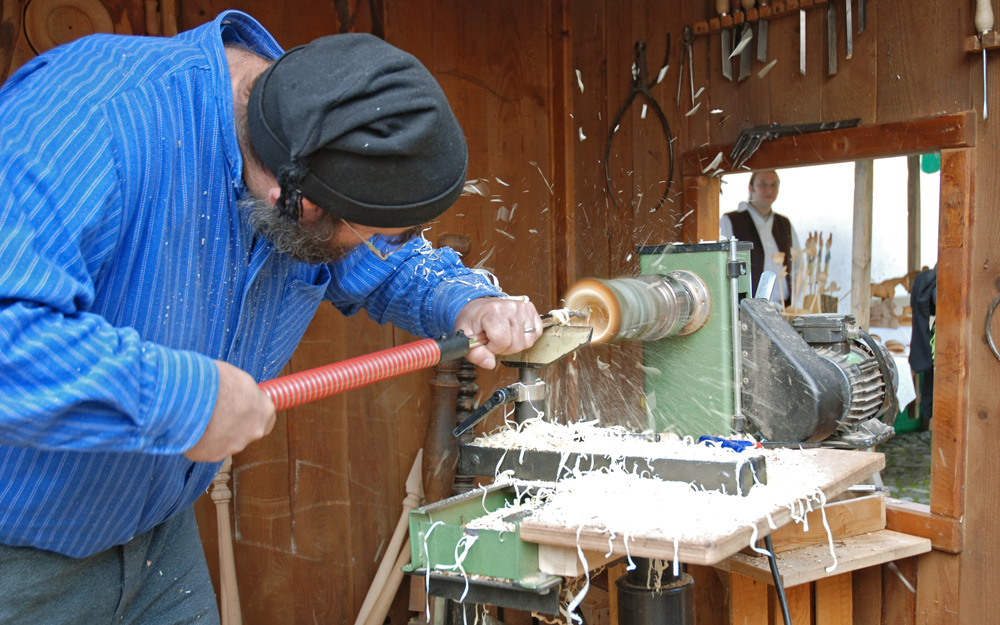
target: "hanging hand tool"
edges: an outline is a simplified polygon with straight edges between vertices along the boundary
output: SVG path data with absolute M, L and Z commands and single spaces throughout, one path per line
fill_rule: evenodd
M 858 0 L 858 34 L 864 32 L 866 25 L 866 0 Z
M 986 48 L 984 36 L 992 30 L 994 25 L 994 16 L 991 4 L 991 0 L 977 0 L 974 22 L 980 41 L 980 45 L 982 49 L 983 65 L 983 120 L 985 121 L 988 117 L 988 112 L 987 93 L 988 89 L 987 78 L 987 67 Z
M 685 62 L 685 58 L 688 66 L 691 94 L 691 103 L 693 108 L 695 98 L 693 74 L 692 44 L 694 40 L 694 34 L 693 29 L 689 26 L 685 26 L 683 30 L 682 56 L 678 81 L 677 100 L 677 106 L 680 110 L 681 94 L 683 81 Z
M 828 64 L 827 75 L 835 75 L 837 72 L 837 37 L 836 14 L 835 2 L 830 0 L 828 4 L 827 15 L 827 56 Z
M 764 16 L 767 10 L 768 0 L 758 0 L 758 9 L 760 17 L 758 24 L 757 55 L 758 62 L 767 63 L 767 55 L 768 23 Z
M 740 69 L 738 81 L 742 81 L 748 78 L 750 74 L 753 53 L 752 48 L 749 44 L 753 38 L 753 33 L 751 24 L 749 18 L 748 10 L 754 7 L 756 0 L 741 0 L 742 11 L 744 18 L 743 32 L 741 36 L 741 41 L 738 47 L 740 48 Z
M 846 50 L 845 59 L 851 59 L 853 55 L 853 29 L 852 8 L 853 0 L 846 0 L 845 16 L 846 32 Z
M 656 210 L 666 201 L 672 182 L 674 167 L 674 154 L 673 139 L 668 122 L 662 110 L 650 92 L 650 88 L 657 83 L 649 81 L 646 54 L 646 45 L 644 41 L 637 41 L 635 45 L 635 60 L 633 64 L 633 77 L 628 95 L 611 124 L 605 150 L 605 170 L 607 191 L 615 207 L 620 209 L 621 207 L 612 189 L 609 164 L 612 140 L 626 111 L 638 95 L 642 95 L 659 120 L 663 129 L 668 150 L 669 166 L 666 183 L 662 196 L 652 210 Z M 670 36 L 668 33 L 665 59 L 662 66 L 665 69 L 668 65 L 670 49 Z
M 720 29 L 721 49 L 721 68 L 723 76 L 730 81 L 732 80 L 731 53 L 732 49 L 732 34 L 723 24 Z M 729 5 L 727 0 L 716 0 L 716 9 L 720 18 L 720 25 L 728 13 Z
M 758 126 L 743 130 L 734 143 L 730 155 L 733 169 L 740 169 L 743 165 L 759 147 L 763 141 L 785 136 L 804 134 L 859 126 L 860 117 L 848 120 L 807 124 L 782 125 L 774 124 Z
M 800 34 L 799 49 L 800 61 L 799 68 L 802 75 L 806 75 L 806 13 L 804 9 L 800 9 L 799 14 L 799 36 Z

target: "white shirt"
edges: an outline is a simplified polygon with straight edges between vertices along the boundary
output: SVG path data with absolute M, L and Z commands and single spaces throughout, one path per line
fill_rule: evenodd
M 774 262 L 773 257 L 779 250 L 772 231 L 775 212 L 772 210 L 767 217 L 763 217 L 749 202 L 740 202 L 737 211 L 749 211 L 749 212 L 762 244 L 764 253 L 764 264 L 763 271 L 772 271 L 776 277 L 781 275 L 783 267 Z M 776 279 L 771 295 L 769 300 L 783 306 L 783 300 L 788 296 L 787 289 L 787 284 L 784 279 Z M 732 223 L 727 215 L 723 215 L 720 219 L 720 233 L 722 238 L 727 240 L 733 236 Z M 792 250 L 801 250 L 800 243 L 793 225 L 791 229 Z M 794 263 L 792 263 L 793 270 L 792 274 L 794 283 Z M 797 306 L 797 301 L 792 303 Z

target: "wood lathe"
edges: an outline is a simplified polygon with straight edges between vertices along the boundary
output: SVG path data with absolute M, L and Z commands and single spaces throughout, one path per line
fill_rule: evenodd
M 749 296 L 749 244 L 733 241 L 640 247 L 640 277 L 581 281 L 565 295 L 566 308 L 586 312 L 585 330 L 593 329 L 592 342 L 642 341 L 646 432 L 620 434 L 649 444 L 648 449 L 625 452 L 609 443 L 603 453 L 574 447 L 586 438 L 576 433 L 546 449 L 513 443 L 493 444 L 487 435 L 460 449 L 459 472 L 499 478 L 493 486 L 417 509 L 410 514 L 411 562 L 406 571 L 424 578 L 428 594 L 468 603 L 485 603 L 551 613 L 573 607 L 573 600 L 559 594 L 564 571 L 547 568 L 545 553 L 554 546 L 595 565 L 584 553 L 604 552 L 605 560 L 627 556 L 637 570 L 617 583 L 624 623 L 691 622 L 691 579 L 676 563 L 715 564 L 796 517 L 795 506 L 817 498 L 817 506 L 877 472 L 884 464 L 883 456 L 864 451 L 894 434 L 896 375 L 893 360 L 846 315 L 803 315 L 787 321 L 769 304 L 766 293 Z M 540 368 L 587 344 L 571 327 L 550 328 L 532 349 L 500 359 L 522 371 L 522 382 L 541 384 Z M 591 497 L 592 514 L 580 520 L 554 513 L 571 495 L 557 485 L 570 480 L 579 494 L 589 476 L 620 477 L 621 491 L 638 491 L 652 482 L 675 485 L 639 501 L 620 500 L 614 487 Z M 523 407 L 515 412 L 518 433 L 538 420 L 552 420 L 533 395 L 515 399 L 507 392 L 499 401 L 486 403 L 456 430 L 456 435 L 473 426 L 497 406 L 512 400 Z M 716 457 L 706 458 L 693 453 L 699 445 L 664 446 L 657 437 L 731 437 L 760 442 L 743 451 L 720 450 Z M 653 500 L 672 500 L 677 506 L 668 513 L 657 512 Z M 477 525 L 490 514 L 503 521 L 499 530 Z M 818 449 L 769 451 L 760 447 L 816 447 Z M 707 528 L 722 515 L 727 521 L 715 531 Z M 692 522 L 702 532 L 686 529 L 673 521 Z M 735 510 L 721 515 L 713 505 Z

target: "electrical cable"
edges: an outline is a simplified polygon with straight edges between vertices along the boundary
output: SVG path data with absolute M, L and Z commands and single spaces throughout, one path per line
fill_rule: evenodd
M 991 324 L 993 315 L 996 308 L 1000 302 L 1000 294 L 999 292 L 989 307 L 985 322 L 985 333 L 989 347 L 996 358 L 1000 361 L 1000 354 L 994 342 L 991 331 Z
M 764 537 L 766 547 L 768 551 L 768 557 L 770 568 L 773 578 L 775 588 L 785 625 L 791 625 L 791 619 L 788 607 L 787 600 L 781 579 L 778 570 L 772 540 L 770 534 Z

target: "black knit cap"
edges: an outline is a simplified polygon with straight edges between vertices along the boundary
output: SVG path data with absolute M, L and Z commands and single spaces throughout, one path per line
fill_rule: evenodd
M 282 192 L 277 207 L 286 216 L 298 218 L 303 196 L 335 216 L 364 226 L 388 228 L 416 226 L 438 216 L 454 203 L 464 187 L 468 154 L 463 134 L 438 83 L 416 58 L 368 34 L 342 34 L 325 37 L 286 52 L 258 78 L 249 95 L 248 123 L 251 142 L 266 167 L 276 175 Z

